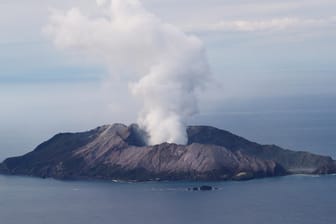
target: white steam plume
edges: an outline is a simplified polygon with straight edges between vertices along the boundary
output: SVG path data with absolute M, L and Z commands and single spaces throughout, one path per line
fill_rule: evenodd
M 74 8 L 65 13 L 59 12 L 54 12 L 46 29 L 47 34 L 52 38 L 56 46 L 66 49 L 74 50 L 101 61 L 114 73 L 117 71 L 127 75 L 132 74 L 129 78 L 130 88 L 133 94 L 140 99 L 143 104 L 143 109 L 139 116 L 139 123 L 150 135 L 149 144 L 158 144 L 164 142 L 183 144 L 187 143 L 186 128 L 187 119 L 198 112 L 197 99 L 195 91 L 205 85 L 209 75 L 209 70 L 202 42 L 197 37 L 185 34 L 173 25 L 167 24 L 146 10 L 138 0 L 96 0 L 102 15 L 93 17 L 86 16 L 79 9 Z

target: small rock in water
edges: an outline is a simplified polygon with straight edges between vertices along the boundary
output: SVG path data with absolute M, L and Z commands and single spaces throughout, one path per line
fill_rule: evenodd
M 196 187 L 188 188 L 189 191 L 210 191 L 216 189 L 216 188 L 211 187 L 213 186 L 204 185 L 200 187 Z
M 211 186 L 204 185 L 200 187 L 200 190 L 203 191 L 209 191 L 213 190 L 213 187 Z

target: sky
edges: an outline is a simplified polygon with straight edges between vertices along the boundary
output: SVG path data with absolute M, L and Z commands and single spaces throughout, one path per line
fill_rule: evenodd
M 258 141 L 281 144 L 290 147 L 314 148 L 319 143 L 336 136 L 329 134 L 336 123 L 334 118 L 336 90 L 336 2 L 332 0 L 286 0 L 282 1 L 264 0 L 142 0 L 145 7 L 163 21 L 177 26 L 186 33 L 196 35 L 204 44 L 212 75 L 211 86 L 199 93 L 199 102 L 200 114 L 189 122 L 219 126 Z M 93 17 L 98 13 L 95 0 L 61 0 L 57 1 L 45 0 L 0 0 L 0 159 L 8 156 L 15 155 L 31 150 L 39 143 L 59 132 L 85 130 L 108 123 L 122 122 L 128 124 L 136 121 L 139 104 L 129 93 L 125 78 L 110 79 L 108 68 L 67 51 L 56 48 L 44 31 L 49 22 L 49 17 L 54 10 L 67 10 L 75 6 Z M 317 132 L 322 136 L 305 145 L 306 137 L 299 140 L 301 130 L 307 132 L 317 126 L 324 131 Z M 336 145 L 329 141 L 328 152 Z M 265 124 L 256 131 L 255 126 L 261 122 Z M 298 117 L 303 120 L 298 124 L 293 122 Z M 281 128 L 284 123 L 294 129 Z M 301 127 L 300 131 L 295 132 L 296 126 Z M 310 136 L 316 136 L 316 129 Z

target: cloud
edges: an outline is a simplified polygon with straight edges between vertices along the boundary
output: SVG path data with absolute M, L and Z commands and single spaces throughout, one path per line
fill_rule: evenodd
M 146 10 L 138 0 L 114 0 L 109 3 L 99 1 L 100 10 L 100 16 L 91 17 L 83 14 L 80 9 L 74 8 L 64 13 L 55 11 L 51 17 L 46 31 L 57 47 L 76 52 L 80 55 L 87 57 L 108 67 L 111 73 L 120 75 L 130 83 L 129 87 L 134 96 L 142 102 L 143 108 L 139 116 L 138 121 L 150 134 L 149 144 L 155 144 L 166 142 L 183 144 L 187 143 L 186 128 L 187 119 L 196 114 L 198 110 L 196 91 L 204 86 L 208 79 L 209 70 L 202 42 L 197 37 L 186 34 L 174 26 L 163 22 L 157 17 Z
M 98 6 L 102 6 L 107 3 L 107 0 L 96 0 Z
M 316 28 L 321 27 L 332 26 L 336 25 L 336 17 L 325 18 L 321 19 L 306 19 L 291 17 L 286 17 L 284 18 L 279 18 L 264 20 L 237 20 L 221 21 L 198 26 L 192 26 L 186 29 L 189 31 L 202 32 L 221 32 L 226 31 L 231 32 L 229 31 L 238 32 L 256 32 L 276 30 L 278 31 L 291 29 L 296 28 Z

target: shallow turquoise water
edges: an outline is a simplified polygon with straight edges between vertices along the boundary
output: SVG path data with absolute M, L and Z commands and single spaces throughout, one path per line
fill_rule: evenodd
M 218 182 L 210 184 L 220 189 L 216 191 L 206 192 L 190 192 L 185 189 L 189 187 L 208 183 L 172 182 L 146 183 L 120 183 L 89 181 L 85 182 L 79 181 L 64 182 L 51 179 L 43 179 L 20 177 L 0 176 L 0 224 L 38 224 L 42 223 L 55 224 L 63 223 L 72 224 L 113 223 L 129 224 L 134 223 L 144 224 L 199 223 L 252 223 L 262 223 L 281 224 L 285 223 L 308 224 L 317 224 L 336 223 L 336 176 L 294 176 L 254 180 L 246 182 Z

